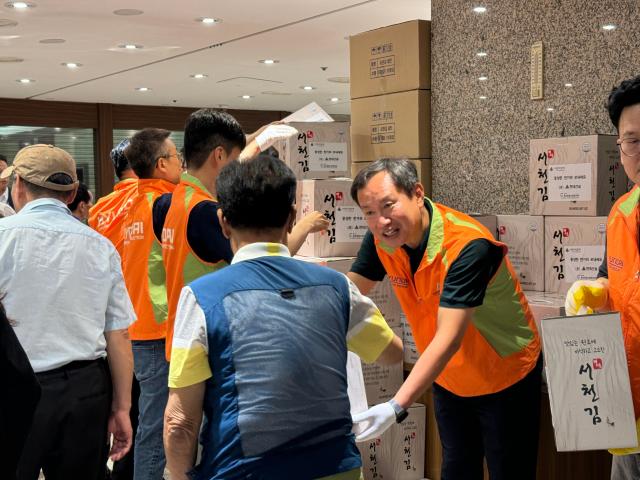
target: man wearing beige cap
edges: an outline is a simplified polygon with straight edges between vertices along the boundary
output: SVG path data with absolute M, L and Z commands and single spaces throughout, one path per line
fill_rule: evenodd
M 18 214 L 0 220 L 0 290 L 5 296 L 3 302 L 16 334 L 42 387 L 42 393 L 17 471 L 18 480 L 36 480 L 41 468 L 48 479 L 104 479 L 107 450 L 104 442 L 108 432 L 114 435 L 110 455 L 116 461 L 130 449 L 132 435 L 129 414 L 132 373 L 132 354 L 127 329 L 135 317 L 123 280 L 118 253 L 109 241 L 72 217 L 66 205 L 74 199 L 78 185 L 74 161 L 67 152 L 51 145 L 35 145 L 19 150 L 11 167 L 2 172 L 0 178 L 14 177 L 12 196 Z

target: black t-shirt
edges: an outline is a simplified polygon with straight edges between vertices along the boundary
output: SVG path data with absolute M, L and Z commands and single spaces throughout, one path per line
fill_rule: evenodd
M 475 239 L 466 245 L 448 270 L 440 297 L 440 306 L 448 308 L 472 308 L 482 305 L 488 284 L 502 262 L 503 256 L 501 248 L 484 239 Z M 350 270 L 372 281 L 382 281 L 386 274 L 384 267 L 379 259 L 372 234 L 368 231 L 359 250 L 357 257 Z M 428 242 L 430 230 L 430 225 L 417 249 L 413 249 L 405 245 L 402 247 L 409 256 L 412 273 L 416 272 L 424 256 Z M 425 201 L 425 205 L 431 218 L 432 214 L 430 203 Z
M 214 201 L 206 200 L 197 204 L 191 211 L 187 225 L 187 240 L 191 249 L 201 260 L 211 263 L 216 263 L 222 260 L 230 264 L 233 255 L 229 241 L 222 233 L 217 214 L 218 204 Z M 153 226 L 156 237 L 160 239 L 162 230 L 171 202 L 172 194 L 168 193 L 158 197 L 153 206 Z

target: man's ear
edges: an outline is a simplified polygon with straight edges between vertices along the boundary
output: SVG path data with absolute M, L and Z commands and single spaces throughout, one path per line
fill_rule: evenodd
M 66 196 L 66 200 L 64 203 L 68 205 L 69 204 L 73 202 L 76 196 L 79 184 L 77 182 L 74 187 L 74 189 L 69 191 Z
M 223 211 L 219 208 L 218 207 L 217 214 L 218 218 L 221 228 L 223 234 L 224 234 L 225 238 L 230 239 L 231 235 L 231 230 L 229 225 L 224 216 Z
M 415 187 L 415 194 L 420 203 L 424 202 L 425 193 L 424 186 L 419 182 L 418 182 Z

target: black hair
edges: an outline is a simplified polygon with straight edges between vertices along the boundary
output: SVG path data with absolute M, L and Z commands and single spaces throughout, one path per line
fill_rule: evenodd
M 124 153 L 131 167 L 139 178 L 144 179 L 152 178 L 158 158 L 168 154 L 164 149 L 164 143 L 171 133 L 169 130 L 154 128 L 146 128 L 136 133 L 131 139 L 129 145 L 124 149 Z
M 217 179 L 216 185 L 219 205 L 227 221 L 233 228 L 257 230 L 279 228 L 285 227 L 295 201 L 296 187 L 296 178 L 290 168 L 280 160 L 268 155 L 261 154 L 245 162 L 233 161 L 223 168 Z
M 619 127 L 619 121 L 624 108 L 640 103 L 640 75 L 636 76 L 636 77 L 622 81 L 619 85 L 613 88 L 608 98 L 607 107 L 610 119 L 617 130 Z
M 124 152 L 126 148 L 130 144 L 130 139 L 126 138 L 111 150 L 110 154 L 110 158 L 114 166 L 115 173 L 117 177 L 121 180 L 124 172 L 132 169 L 130 164 L 126 157 Z
M 69 210 L 74 211 L 78 208 L 78 205 L 82 202 L 88 203 L 92 199 L 88 187 L 83 183 L 79 183 L 76 195 L 73 201 L 70 203 L 68 205 Z
M 69 195 L 69 191 L 64 191 L 54 190 L 49 188 L 34 184 L 21 177 L 20 179 L 25 188 L 33 198 L 54 198 L 66 203 Z M 74 183 L 74 181 L 71 176 L 65 173 L 56 173 L 45 179 L 49 182 L 60 185 L 70 185 Z
M 185 124 L 184 135 L 184 155 L 188 169 L 197 169 L 201 167 L 215 148 L 222 146 L 227 154 L 230 154 L 234 147 L 244 149 L 246 145 L 246 138 L 241 126 L 233 116 L 225 112 L 208 108 L 203 108 L 190 114 Z
M 406 159 L 392 159 L 384 158 L 376 161 L 359 171 L 353 181 L 350 192 L 352 199 L 359 205 L 357 193 L 366 186 L 372 177 L 381 172 L 387 172 L 390 176 L 396 188 L 407 195 L 412 196 L 419 181 L 416 167 L 412 162 Z

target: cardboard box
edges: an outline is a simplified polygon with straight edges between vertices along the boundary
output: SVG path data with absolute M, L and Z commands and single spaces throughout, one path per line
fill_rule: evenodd
M 575 280 L 591 280 L 597 278 L 598 269 L 603 260 L 605 248 L 607 217 L 545 217 L 545 287 L 546 291 L 565 294 Z
M 432 191 L 432 163 L 431 159 L 415 159 L 410 161 L 416 166 L 419 181 L 420 181 L 425 189 L 426 196 L 431 197 Z M 353 162 L 351 165 L 351 178 L 354 179 L 358 172 L 372 163 L 373 162 Z
M 476 213 L 470 213 L 469 215 L 480 223 L 488 229 L 493 236 L 494 240 L 498 238 L 497 231 L 497 215 L 488 215 Z
M 412 159 L 431 158 L 431 117 L 430 92 L 426 90 L 415 90 L 406 92 L 383 95 L 358 99 L 351 101 L 351 136 L 352 162 L 371 162 L 383 157 L 394 158 L 408 158 Z
M 534 318 L 539 334 L 541 331 L 541 321 L 546 318 L 565 316 L 565 311 L 564 307 L 565 303 L 565 295 L 552 292 L 524 291 L 525 296 L 527 299 L 529 306 Z
M 621 165 L 615 135 L 592 135 L 584 136 L 530 140 L 530 215 L 598 216 L 607 215 L 616 199 L 627 191 L 627 178 Z
M 420 355 L 417 350 L 417 347 L 414 340 L 410 326 L 407 321 L 406 316 L 403 312 L 401 318 L 403 347 L 404 357 L 403 361 L 405 370 L 411 370 L 417 361 Z
M 542 339 L 545 351 L 545 361 L 556 446 L 558 451 L 599 450 L 615 448 L 632 448 L 637 446 L 637 437 L 627 360 L 619 312 L 546 319 L 542 323 Z
M 414 404 L 409 409 L 409 415 L 405 421 L 400 424 L 394 424 L 380 437 L 367 442 L 357 444 L 363 463 L 363 476 L 365 480 L 422 480 L 424 476 L 425 445 L 426 431 L 425 425 L 426 421 L 426 409 L 424 405 Z
M 375 363 L 369 363 L 362 362 L 362 369 L 367 400 L 370 407 L 371 406 L 390 400 L 398 390 L 404 381 L 403 368 L 403 363 L 399 362 L 393 365 L 382 365 Z M 402 327 L 393 327 L 394 333 L 402 340 Z
M 544 221 L 542 216 L 516 215 L 497 215 L 498 239 L 508 246 L 508 256 L 517 274 L 522 288 L 528 291 L 544 291 Z
M 344 179 L 304 180 L 298 182 L 298 191 L 299 195 L 298 208 L 299 218 L 313 211 L 320 211 L 330 220 L 331 224 L 327 230 L 309 235 L 298 252 L 299 255 L 317 257 L 336 257 L 355 256 L 367 230 L 367 226 L 360 209 L 351 198 L 350 193 L 351 179 L 343 178 Z
M 328 257 L 324 258 L 298 255 L 298 254 L 293 257 L 299 260 L 324 266 L 345 274 L 348 273 L 355 258 L 354 256 L 348 257 Z
M 350 37 L 350 79 L 351 99 L 418 89 L 430 89 L 430 21 L 414 20 L 361 33 Z
M 321 179 L 339 177 L 348 177 L 351 171 L 350 164 L 350 135 L 349 122 L 291 122 L 290 125 L 298 130 L 298 135 L 276 143 L 275 147 L 278 151 L 281 159 L 292 169 L 298 180 L 307 179 Z

